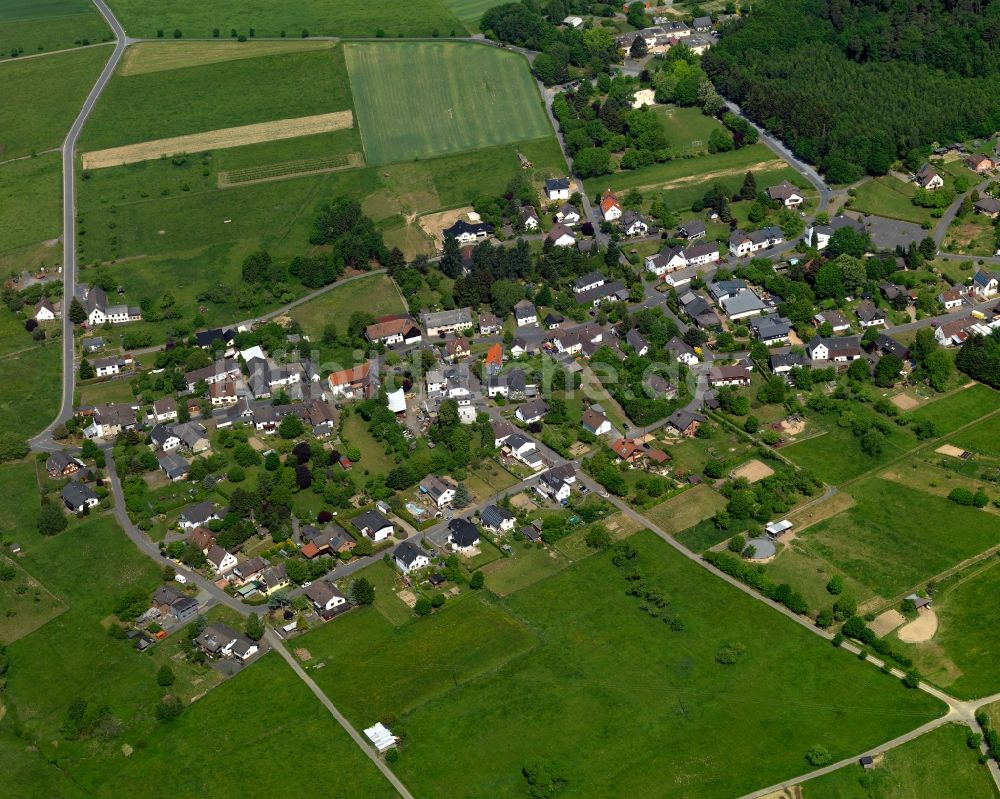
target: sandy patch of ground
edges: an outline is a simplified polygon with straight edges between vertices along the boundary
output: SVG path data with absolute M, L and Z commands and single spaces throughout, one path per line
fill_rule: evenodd
M 877 616 L 869 626 L 877 637 L 881 638 L 907 622 L 906 617 L 896 609 L 890 609 Z
M 806 428 L 806 421 L 802 417 L 796 420 L 784 419 L 779 422 L 780 430 L 787 436 L 797 436 L 804 432 Z
M 146 42 L 129 47 L 124 54 L 118 74 L 125 76 L 150 73 L 235 60 L 240 60 L 305 50 L 333 49 L 335 42 L 318 40 L 298 41 L 291 40 L 281 41 L 239 42 L 235 40 L 229 41 L 197 42 L 178 40 L 166 40 L 162 42 Z
M 792 787 L 779 790 L 765 795 L 760 799 L 803 799 L 803 794 L 800 786 L 794 786 Z
M 901 641 L 908 643 L 923 643 L 933 638 L 938 626 L 938 619 L 932 608 L 926 607 L 919 610 L 919 617 L 898 630 L 898 636 Z
M 90 152 L 82 155 L 83 169 L 94 169 L 140 162 L 181 154 L 234 147 L 251 144 L 317 134 L 353 127 L 353 111 L 347 110 L 330 113 L 240 126 L 156 140 Z
M 935 449 L 936 453 L 956 458 L 962 458 L 965 454 L 965 450 L 950 444 L 946 444 Z
M 746 478 L 750 483 L 754 483 L 774 474 L 773 469 L 757 459 L 752 459 L 736 469 L 732 473 L 733 478 Z
M 398 598 L 406 604 L 409 608 L 414 609 L 417 599 L 416 595 L 411 590 L 404 590 L 397 594 Z
M 471 206 L 423 215 L 419 217 L 420 227 L 432 238 L 436 241 L 443 241 L 442 231 L 452 225 L 460 219 L 467 219 L 467 214 L 475 212 Z
M 294 650 L 296 656 L 302 661 L 307 661 L 312 659 L 312 655 L 305 647 L 299 647 Z
M 530 497 L 523 493 L 520 493 L 510 498 L 511 504 L 516 508 L 527 511 L 533 510 L 538 508 L 538 506 Z
M 906 394 L 899 394 L 891 398 L 892 403 L 902 410 L 906 411 L 915 408 L 920 404 L 917 399 Z

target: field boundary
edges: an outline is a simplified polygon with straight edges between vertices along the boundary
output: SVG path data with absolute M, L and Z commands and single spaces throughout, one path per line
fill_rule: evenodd
M 221 189 L 237 186 L 243 186 L 276 181 L 299 177 L 364 167 L 365 163 L 363 154 L 359 152 L 352 152 L 341 156 L 285 162 L 225 171 L 220 171 L 217 176 L 217 185 Z
M 351 128 L 354 123 L 354 114 L 350 109 L 324 114 L 286 119 L 220 129 L 82 153 L 81 157 L 83 169 L 97 169 L 141 162 L 188 153 L 227 148 L 278 140 L 288 139 Z

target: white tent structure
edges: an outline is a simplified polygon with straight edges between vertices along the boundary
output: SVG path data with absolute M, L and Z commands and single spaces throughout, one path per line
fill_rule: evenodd
M 398 390 L 387 395 L 387 404 L 390 411 L 397 414 L 406 412 L 406 406 L 405 393 L 403 388 L 399 388 Z
M 379 753 L 385 752 L 396 744 L 397 738 L 392 735 L 391 731 L 380 722 L 373 726 L 364 730 L 365 735 L 375 747 Z

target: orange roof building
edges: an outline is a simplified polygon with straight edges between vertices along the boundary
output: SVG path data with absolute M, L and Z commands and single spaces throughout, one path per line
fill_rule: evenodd
M 331 373 L 328 377 L 328 383 L 333 396 L 345 396 L 349 398 L 362 397 L 369 398 L 374 395 L 374 390 L 371 375 L 370 362 L 366 362 L 351 368 Z
M 503 347 L 499 342 L 491 346 L 488 350 L 485 359 L 485 364 L 498 366 L 502 365 L 503 355 Z

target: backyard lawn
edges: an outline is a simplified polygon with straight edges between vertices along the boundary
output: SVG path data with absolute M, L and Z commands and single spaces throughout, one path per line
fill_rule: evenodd
M 340 333 L 345 333 L 350 314 L 357 311 L 369 313 L 376 317 L 405 313 L 406 308 L 394 284 L 386 274 L 378 274 L 359 279 L 330 290 L 316 298 L 294 308 L 289 315 L 301 324 L 304 332 L 314 343 L 318 343 L 322 337 L 324 326 L 333 323 Z
M 492 48 L 443 42 L 345 44 L 351 86 L 357 99 L 356 109 L 367 161 L 373 164 L 407 161 L 512 142 L 537 139 L 552 132 L 526 61 L 519 55 Z M 408 124 L 397 124 L 403 118 Z
M 661 116 L 668 143 L 675 157 L 704 154 L 708 152 L 708 140 L 713 130 L 724 130 L 722 124 L 713 117 L 704 115 L 699 108 L 653 106 L 653 112 Z
M 397 465 L 395 460 L 387 455 L 381 443 L 374 438 L 369 431 L 367 422 L 357 412 L 343 418 L 341 437 L 345 445 L 356 447 L 361 451 L 361 461 L 354 467 L 378 475 L 386 475 Z
M 916 588 L 939 573 L 1000 542 L 1000 518 L 881 478 L 873 477 L 850 487 L 849 492 L 856 502 L 853 507 L 805 530 L 799 536 L 804 546 L 866 586 L 874 593 L 887 599 Z
M 890 175 L 870 180 L 857 187 L 855 196 L 850 208 L 864 213 L 911 222 L 918 224 L 932 220 L 929 209 L 913 205 L 912 200 L 917 188 L 912 182 L 905 183 Z
M 998 795 L 987 768 L 977 763 L 978 752 L 971 751 L 965 744 L 966 728 L 961 725 L 946 725 L 886 753 L 871 771 L 866 771 L 854 763 L 801 785 L 802 799 L 942 799 L 946 797 L 961 797 L 965 799 L 995 799 Z
M 641 610 L 639 601 L 625 594 L 625 581 L 607 553 L 595 555 L 495 602 L 487 595 L 468 594 L 438 613 L 395 630 L 374 611 L 355 612 L 301 639 L 321 668 L 311 673 L 356 725 L 390 714 L 405 738 L 396 771 L 416 795 L 521 797 L 527 788 L 520 769 L 534 757 L 553 758 L 566 781 L 560 795 L 591 798 L 668 794 L 689 799 L 737 795 L 809 769 L 803 755 L 810 746 L 822 743 L 836 759 L 866 748 L 920 724 L 943 709 L 936 702 L 842 653 L 682 558 L 649 532 L 630 537 L 640 555 L 631 565 L 667 595 L 669 615 L 685 622 L 680 633 Z M 795 726 L 795 741 L 781 747 L 760 747 L 760 729 L 784 729 Z M 739 663 L 730 667 L 714 660 L 721 647 L 737 642 L 747 648 Z
M 712 517 L 716 512 L 725 508 L 727 503 L 725 498 L 708 485 L 699 484 L 660 504 L 646 512 L 646 516 L 661 529 L 668 534 L 675 535 L 705 519 Z

